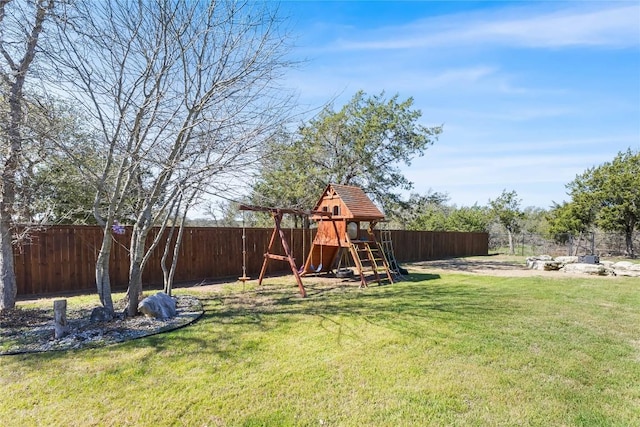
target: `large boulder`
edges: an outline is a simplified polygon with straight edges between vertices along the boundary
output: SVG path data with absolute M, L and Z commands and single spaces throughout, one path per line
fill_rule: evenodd
M 611 268 L 614 272 L 616 276 L 621 276 L 640 277 L 640 264 L 638 264 L 626 261 L 622 261 L 611 264 Z
M 607 273 L 604 265 L 599 264 L 577 263 L 569 263 L 571 264 L 566 264 L 559 270 L 566 273 L 577 273 L 593 275 L 606 275 Z
M 167 319 L 176 316 L 177 312 L 175 300 L 164 292 L 159 292 L 156 294 L 145 298 L 138 304 L 138 311 L 144 314 L 145 316 L 158 319 Z
M 526 264 L 529 269 L 549 271 L 559 270 L 562 265 L 550 256 L 546 255 L 539 255 L 541 256 L 528 257 L 526 260 Z
M 579 257 L 577 256 L 559 256 L 554 259 L 554 260 L 559 262 L 563 264 L 578 263 Z

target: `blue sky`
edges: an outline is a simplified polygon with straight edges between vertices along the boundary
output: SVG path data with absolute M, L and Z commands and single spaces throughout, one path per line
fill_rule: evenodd
M 360 88 L 371 95 L 385 91 L 389 96 L 398 93 L 402 99 L 413 97 L 425 125 L 445 125 L 439 141 L 402 171 L 414 184 L 414 192 L 448 192 L 451 203 L 459 206 L 482 205 L 499 196 L 503 189 L 517 191 L 523 206 L 551 207 L 552 203 L 568 200 L 565 185 L 586 169 L 614 158 L 616 154 L 629 148 L 640 151 L 640 2 L 636 1 L 504 2 L 356 1 L 284 1 L 280 10 L 289 15 L 296 46 L 291 55 L 305 62 L 288 74 L 284 85 L 297 90 L 301 110 L 317 108 L 333 99 L 337 110 Z

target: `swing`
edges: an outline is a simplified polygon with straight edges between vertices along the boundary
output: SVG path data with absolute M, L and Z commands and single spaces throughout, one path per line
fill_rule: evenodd
M 237 279 L 244 284 L 246 281 L 251 280 L 246 274 L 246 236 L 245 217 L 245 213 L 243 210 L 242 219 L 242 252 L 243 256 L 242 267 L 242 276 Z
M 301 235 L 302 239 L 302 254 L 306 254 L 306 242 L 304 230 L 305 226 L 310 229 L 308 226 L 308 223 L 306 223 L 306 220 L 303 220 L 302 231 Z M 304 257 L 303 260 L 298 271 L 298 273 L 303 273 L 305 264 L 304 261 Z M 311 241 L 311 230 L 310 232 L 310 243 Z M 292 231 L 293 233 L 293 228 Z
M 321 243 L 320 248 L 320 263 L 317 268 L 313 266 L 313 263 L 311 263 L 310 267 L 313 272 L 317 273 L 322 271 L 323 266 L 322 262 L 323 256 L 323 246 Z
M 322 260 L 323 262 L 323 246 L 324 245 L 320 244 L 320 264 L 316 268 L 313 264 L 313 256 L 311 256 L 311 260 L 310 267 L 311 271 L 317 273 L 321 272 L 323 267 Z M 310 228 L 310 236 L 312 236 L 312 233 Z M 318 227 L 318 230 L 320 230 L 320 227 Z M 322 221 L 320 221 L 321 225 Z M 312 247 L 313 249 L 313 245 L 312 243 Z M 312 249 L 312 253 L 313 255 L 313 251 Z M 317 233 L 316 236 L 317 238 Z

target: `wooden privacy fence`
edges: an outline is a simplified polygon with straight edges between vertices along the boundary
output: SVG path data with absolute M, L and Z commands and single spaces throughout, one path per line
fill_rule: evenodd
M 43 230 L 31 232 L 30 239 L 14 247 L 15 270 L 18 284 L 18 295 L 22 296 L 57 293 L 90 291 L 95 289 L 95 265 L 102 238 L 101 228 L 94 226 L 53 226 Z M 178 283 L 205 281 L 242 276 L 242 233 L 242 228 L 188 227 L 184 232 L 174 280 Z M 391 232 L 397 260 L 403 262 L 488 254 L 488 235 L 484 233 L 433 232 L 395 230 Z M 127 249 L 130 237 L 130 228 L 122 235 L 112 234 L 113 243 L 110 264 L 110 276 L 113 290 L 125 289 L 128 282 L 129 254 Z M 272 232 L 270 228 L 246 228 L 247 275 L 257 279 Z M 301 265 L 310 249 L 311 233 L 300 229 L 284 229 L 297 264 Z M 162 288 L 161 258 L 164 250 L 165 237 L 155 250 L 143 273 L 143 282 L 147 287 Z M 290 271 L 288 264 L 283 262 L 271 262 L 267 271 L 271 273 Z M 276 253 L 283 253 L 279 239 L 276 240 Z

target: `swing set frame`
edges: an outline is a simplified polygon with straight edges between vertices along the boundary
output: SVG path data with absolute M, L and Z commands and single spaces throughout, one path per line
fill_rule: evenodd
M 323 211 L 317 211 L 313 210 L 309 211 L 287 208 L 268 207 L 243 204 L 239 206 L 239 210 L 244 211 L 248 211 L 269 212 L 274 220 L 274 227 L 264 259 L 257 285 L 261 285 L 267 269 L 270 260 L 275 260 L 288 262 L 296 280 L 301 296 L 306 298 L 306 292 L 288 242 L 281 225 L 284 214 L 291 214 L 305 216 L 319 215 L 325 217 L 331 217 L 331 213 Z M 285 255 L 272 253 L 273 246 L 279 235 Z M 246 275 L 246 247 L 243 247 L 243 277 L 239 278 L 243 282 L 250 279 Z

